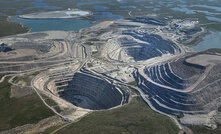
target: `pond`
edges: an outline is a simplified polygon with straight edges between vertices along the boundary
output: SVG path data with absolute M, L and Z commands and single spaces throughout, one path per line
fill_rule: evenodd
M 31 31 L 29 32 L 36 32 L 45 31 L 56 30 L 73 31 L 73 30 L 75 31 L 95 25 L 97 23 L 93 23 L 87 20 L 73 19 L 24 19 L 16 17 L 9 17 L 8 20 L 14 22 L 18 22 L 22 24 L 25 27 L 31 28 Z
M 202 41 L 195 46 L 193 46 L 194 49 L 199 51 L 203 51 L 211 48 L 221 48 L 221 32 L 211 32 L 211 34 L 207 35 L 203 38 L 203 41 Z

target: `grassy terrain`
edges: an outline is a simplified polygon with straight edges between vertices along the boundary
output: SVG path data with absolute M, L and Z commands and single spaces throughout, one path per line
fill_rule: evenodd
M 196 37 L 196 38 L 189 42 L 184 45 L 191 46 L 195 45 L 200 42 L 201 38 L 200 37 Z
M 2 131 L 10 129 L 30 123 L 36 123 L 40 121 L 41 120 L 54 115 L 54 113 L 45 106 L 41 101 L 36 94 L 29 95 L 18 99 L 14 98 L 10 98 L 10 91 L 11 85 L 5 80 L 4 82 L 0 84 L 0 107 L 1 105 L 0 112 L 0 131 Z
M 0 81 L 1 79 L 1 78 L 6 74 L 0 74 Z
M 206 24 L 205 27 L 209 29 L 211 29 L 217 31 L 221 31 L 221 23 L 216 23 L 212 24 Z
M 177 115 L 178 120 L 179 119 L 184 117 L 184 114 L 181 113 Z
M 87 63 L 87 65 L 89 68 L 94 66 L 93 65 L 92 63 L 91 63 Z
M 54 126 L 47 129 L 42 133 L 40 134 L 50 134 L 54 131 L 58 129 L 64 125 L 65 124 L 61 124 Z
M 137 86 L 139 84 L 135 81 L 129 83 L 128 84 L 133 86 Z
M 30 86 L 31 85 L 31 81 L 33 77 L 37 75 L 39 73 L 37 70 L 36 72 L 28 73 L 29 74 L 18 75 L 15 77 L 14 77 L 12 82 L 18 84 L 20 81 L 24 82 L 26 86 Z
M 221 105 L 218 109 L 219 112 L 221 112 Z
M 221 126 L 219 126 L 215 129 L 213 130 L 206 128 L 202 126 L 192 126 L 188 127 L 193 131 L 194 134 L 221 134 Z
M 86 45 L 93 45 L 93 43 L 91 42 L 86 42 Z
M 25 84 L 30 86 L 31 84 L 31 80 L 28 75 L 23 75 L 25 76 L 17 76 L 13 79 L 13 83 L 17 83 L 16 84 L 20 81 L 23 81 Z
M 56 106 L 57 104 L 51 99 L 47 97 L 45 100 L 46 103 L 50 106 Z
M 138 97 L 137 97 L 132 99 L 132 100 L 129 104 L 124 106 L 120 108 L 115 109 L 106 111 L 101 111 L 95 112 L 87 116 L 76 123 L 74 123 L 64 128 L 57 132 L 59 134 L 72 134 L 73 132 L 77 134 L 176 134 L 178 133 L 178 129 L 174 123 L 167 117 L 163 115 L 157 113 L 153 111 Z
M 3 0 L 0 2 L 0 6 L 4 8 L 0 8 L 0 37 L 3 36 L 11 35 L 13 34 L 24 33 L 28 31 L 28 29 L 23 27 L 17 23 L 7 22 L 6 19 L 7 16 L 13 16 L 17 15 L 17 11 L 22 11 L 21 14 L 26 14 L 36 12 L 56 10 L 62 10 L 70 8 L 79 8 L 83 10 L 88 10 L 94 12 L 96 12 L 96 14 L 102 14 L 102 12 L 94 10 L 94 5 L 98 5 L 108 7 L 104 12 L 110 12 L 113 14 L 122 16 L 126 18 L 131 16 L 128 15 L 128 11 L 131 11 L 133 17 L 134 16 L 142 16 L 148 14 L 157 14 L 162 17 L 173 16 L 174 16 L 174 18 L 182 19 L 191 18 L 198 18 L 201 24 L 205 24 L 205 27 L 219 31 L 221 31 L 221 24 L 218 22 L 213 23 L 213 21 L 209 21 L 206 17 L 205 13 L 198 12 L 194 14 L 187 14 L 183 12 L 175 11 L 165 6 L 161 6 L 159 10 L 154 10 L 154 6 L 155 7 L 159 5 L 158 1 L 152 3 L 148 1 L 143 1 L 137 2 L 133 0 L 129 0 L 126 2 L 120 3 L 115 0 L 99 0 L 104 2 L 103 3 L 95 4 L 83 4 L 79 6 L 81 7 L 78 6 L 79 2 L 83 2 L 84 3 L 86 1 L 79 0 L 75 0 L 70 2 L 69 0 L 46 0 L 38 2 L 32 2 L 35 0 L 18 0 L 20 1 L 15 0 L 11 0 L 10 2 Z M 221 2 L 212 4 L 211 2 L 199 0 L 192 1 L 188 0 L 184 5 L 192 5 L 196 4 L 211 5 L 218 7 L 221 6 Z M 190 9 L 199 10 L 206 11 L 204 12 L 218 13 L 220 12 L 218 12 L 208 8 L 196 7 L 191 7 Z M 33 7 L 37 3 L 41 3 L 42 5 L 55 6 L 59 8 L 60 9 L 47 9 L 43 7 L 37 7 L 33 8 Z M 133 5 L 137 8 L 119 8 L 122 6 L 130 6 Z M 171 8 L 176 7 L 180 4 L 184 4 L 177 1 Z M 145 6 L 150 6 L 150 8 L 145 8 Z M 112 4 L 106 4 L 108 3 L 114 3 Z M 219 15 L 215 17 L 220 17 L 220 15 Z M 32 7 L 32 8 L 28 8 L 28 7 Z M 164 0 L 159 0 L 162 1 Z
M 221 49 L 217 48 L 213 48 L 206 51 L 209 51 L 207 52 L 220 53 L 221 55 Z
M 61 110 L 57 103 L 53 100 L 45 95 L 42 94 L 42 96 L 45 101 L 48 105 L 52 107 L 59 113 L 63 111 L 64 110 Z
M 98 41 L 100 40 L 96 38 L 92 38 L 87 41 Z
M 19 23 L 11 22 L 9 22 L 5 19 L 7 18 L 0 18 L 0 37 L 5 36 L 17 34 L 21 33 L 25 33 L 28 32 L 28 28 L 26 28 L 22 27 Z

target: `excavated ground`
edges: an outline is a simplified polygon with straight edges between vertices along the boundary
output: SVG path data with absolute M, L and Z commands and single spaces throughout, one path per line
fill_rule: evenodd
M 198 27 L 194 20 L 191 24 L 190 21 L 162 19 L 143 17 L 138 17 L 133 19 L 112 21 L 103 22 L 92 27 L 75 32 L 55 31 L 40 33 L 30 33 L 26 34 L 0 38 L 0 44 L 5 43 L 2 46 L 0 54 L 0 72 L 12 75 L 29 72 L 40 72 L 31 80 L 31 86 L 37 92 L 44 103 L 59 116 L 65 120 L 70 121 L 76 121 L 89 113 L 93 110 L 109 109 L 121 106 L 127 103 L 130 97 L 129 88 L 136 89 L 149 106 L 154 110 L 160 113 L 165 114 L 174 119 L 181 129 L 180 122 L 187 124 L 191 124 L 190 115 L 203 115 L 207 116 L 211 111 L 217 110 L 220 105 L 221 92 L 220 91 L 221 64 L 220 55 L 205 53 L 188 52 L 181 44 L 192 40 L 199 35 L 205 32 L 204 28 Z M 69 111 L 65 114 L 58 113 L 53 107 L 48 106 L 44 99 L 41 98 L 41 93 L 56 101 L 60 108 Z M 177 115 L 184 114 L 184 119 L 177 121 Z M 196 116 L 198 119 L 207 120 L 204 116 Z M 205 124 L 205 122 L 198 122 L 194 124 Z M 3 51 L 10 49 L 10 51 Z
M 89 109 L 97 110 L 102 109 L 106 109 L 117 106 L 123 104 L 127 102 L 123 97 L 121 93 L 123 92 L 119 92 L 117 88 L 119 88 L 106 81 L 103 78 L 85 73 L 80 72 L 82 73 L 75 73 L 73 77 L 70 81 L 66 82 L 62 81 L 63 80 L 57 81 L 56 80 L 56 85 L 60 87 L 58 88 L 59 92 L 59 96 L 72 103 L 77 106 Z M 67 86 L 63 87 L 61 86 L 65 84 L 67 84 Z M 128 94 L 127 96 L 126 100 L 128 98 Z

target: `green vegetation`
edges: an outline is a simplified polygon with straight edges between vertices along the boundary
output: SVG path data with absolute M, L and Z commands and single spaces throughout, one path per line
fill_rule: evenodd
M 221 126 L 219 126 L 215 129 L 214 130 L 207 128 L 203 126 L 189 126 L 189 127 L 193 132 L 195 134 L 221 134 Z
M 217 48 L 214 48 L 206 50 L 209 52 L 218 53 L 220 53 L 221 55 L 221 49 Z
M 173 16 L 178 19 L 195 18 L 199 20 L 201 24 L 205 24 L 204 26 L 210 29 L 221 31 L 221 24 L 207 19 L 205 13 L 199 12 L 198 12 L 194 14 L 188 14 L 181 12 L 172 10 L 171 8 L 176 7 L 181 3 L 176 3 L 170 8 L 164 6 L 160 7 L 160 10 L 154 10 L 154 8 L 157 4 L 157 2 L 155 3 L 150 3 L 146 1 L 142 2 L 136 3 L 135 2 L 130 0 L 123 4 L 126 6 L 136 5 L 136 8 L 130 8 L 130 10 L 133 14 L 133 16 L 142 16 L 148 14 L 146 13 L 151 13 L 158 14 L 162 17 Z M 31 9 L 22 10 L 25 8 L 29 7 L 33 7 L 35 3 L 34 2 L 30 2 L 26 0 L 21 0 L 18 2 L 15 0 L 11 0 L 10 2 L 2 1 L 0 1 L 0 5 L 5 8 L 0 9 L 0 13 L 1 13 L 5 16 L 0 16 L 0 37 L 3 36 L 11 35 L 20 33 L 24 33 L 28 31 L 28 29 L 21 26 L 20 24 L 12 22 L 7 22 L 7 16 L 15 16 L 17 11 L 20 10 L 22 11 L 22 14 L 26 14 L 35 12 L 44 11 L 48 11 L 57 10 L 55 9 L 46 9 L 42 7 L 30 8 Z M 44 3 L 49 6 L 56 6 L 61 8 L 58 10 L 63 10 L 69 8 L 78 8 L 78 3 L 83 1 L 77 0 L 71 2 L 68 0 L 57 1 L 48 0 L 44 0 L 43 4 Z M 118 6 L 122 5 L 115 2 L 117 1 L 109 0 L 107 1 L 110 3 L 116 3 L 112 5 L 106 5 L 106 3 L 101 4 L 99 5 L 110 7 L 104 12 L 110 12 L 114 14 L 122 16 L 125 18 L 130 17 L 128 14 L 128 10 L 123 9 Z M 85 4 L 81 5 L 80 9 L 84 10 L 88 10 L 94 12 L 95 9 L 94 9 L 92 5 L 88 4 Z M 216 12 L 213 10 L 208 8 L 198 7 L 192 7 L 189 9 L 195 10 L 199 10 L 211 12 Z M 199 0 L 195 0 L 197 1 L 188 1 L 188 5 L 199 3 L 206 4 L 204 5 L 211 4 L 207 1 L 203 2 Z M 104 33 L 105 32 L 103 29 L 96 33 L 99 35 Z M 148 5 L 153 8 L 146 8 L 142 5 Z M 93 41 L 99 41 L 95 38 L 93 38 L 97 40 L 90 40 Z M 215 6 L 220 6 L 220 3 L 217 5 Z M 102 12 L 99 13 L 102 14 Z
M 138 86 L 138 83 L 135 81 L 134 81 L 127 84 L 134 86 Z
M 92 55 L 94 55 L 98 53 L 99 52 L 92 52 Z
M 176 134 L 178 133 L 178 129 L 176 125 L 169 119 L 169 117 L 159 114 L 153 111 L 143 102 L 141 98 L 137 97 L 132 99 L 130 103 L 126 105 L 116 109 L 104 111 L 98 111 L 91 114 L 85 117 L 78 122 L 70 125 L 62 129 L 57 132 L 59 134 L 70 134 L 74 132 L 74 133 L 79 134 L 77 133 L 84 134 L 102 134 L 100 133 L 109 134 L 127 134 L 131 133 L 148 134 Z
M 13 83 L 19 84 L 20 81 L 24 82 L 26 86 L 30 86 L 31 84 L 31 79 L 38 74 L 40 73 L 37 71 L 35 72 L 34 72 L 22 75 L 17 75 L 17 76 L 13 78 Z
M 192 41 L 185 44 L 185 45 L 190 46 L 197 45 L 195 44 L 199 43 L 200 39 L 201 41 L 200 37 L 196 37 L 196 38 L 192 40 Z
M 97 57 L 99 60 L 105 60 L 105 57 L 102 57 L 101 56 Z
M 29 29 L 27 28 L 22 27 L 19 23 L 11 22 L 9 22 L 5 19 L 0 19 L 0 37 L 5 36 L 17 34 L 22 33 L 24 33 L 28 32 Z
M 0 74 L 0 81 L 1 79 L 1 78 L 6 74 Z
M 220 23 L 208 20 L 205 13 L 201 12 L 197 12 L 194 14 L 185 14 L 187 13 L 172 10 L 171 8 L 176 7 L 180 4 L 184 4 L 179 2 L 174 3 L 174 5 L 169 8 L 165 6 L 161 6 L 159 10 L 154 10 L 154 9 L 158 4 L 158 2 L 151 3 L 147 1 L 136 2 L 131 0 L 130 0 L 123 4 L 126 6 L 136 5 L 136 8 L 130 8 L 130 10 L 133 14 L 133 16 L 141 16 L 145 15 L 149 13 L 159 14 L 159 16 L 163 17 L 174 16 L 174 18 L 180 19 L 184 19 L 188 18 L 192 19 L 197 18 L 200 22 L 201 24 L 205 24 L 205 27 L 216 30 L 221 30 L 221 26 Z M 22 33 L 27 31 L 27 28 L 24 28 L 20 25 L 16 23 L 8 22 L 6 21 L 6 17 L 9 16 L 15 16 L 17 11 L 20 10 L 22 11 L 22 14 L 26 14 L 35 12 L 44 11 L 48 11 L 57 10 L 55 9 L 46 9 L 43 7 L 39 7 L 22 10 L 25 8 L 29 7 L 33 7 L 35 3 L 27 0 L 19 0 L 19 2 L 15 0 L 11 0 L 10 2 L 2 1 L 0 1 L 0 5 L 5 8 L 0 9 L 0 13 L 4 14 L 5 16 L 4 17 L 0 16 L 2 18 L 4 18 L 4 21 L 0 21 L 0 36 L 4 36 L 13 34 Z M 55 1 L 49 0 L 45 0 L 42 2 L 49 6 L 56 6 L 61 8 L 58 10 L 63 10 L 69 8 L 79 8 L 78 3 L 83 1 L 77 0 L 71 2 L 68 0 L 64 0 L 60 1 L 56 0 Z M 109 8 L 104 12 L 110 12 L 114 14 L 122 16 L 125 18 L 130 17 L 128 14 L 128 10 L 127 10 L 120 8 L 121 4 L 113 0 L 108 0 L 107 3 L 113 3 L 113 5 L 108 5 L 105 3 L 100 3 L 99 5 L 103 6 L 107 6 Z M 214 13 L 218 13 L 219 12 L 213 10 L 213 9 L 201 7 L 189 7 L 189 9 L 202 11 Z M 212 3 L 208 1 L 197 0 L 193 1 L 187 1 L 188 5 L 193 5 L 197 3 L 200 3 L 204 5 L 209 5 Z M 84 10 L 88 10 L 94 12 L 94 9 L 95 10 L 91 4 L 82 4 L 81 6 L 80 4 L 80 9 Z M 97 34 L 99 35 L 104 33 L 105 31 L 100 30 Z M 221 4 L 221 3 L 216 3 L 215 7 L 216 5 L 218 8 Z M 147 8 L 143 5 L 147 5 L 151 7 Z M 102 12 L 99 13 L 102 14 Z M 1 24 L 4 23 L 4 25 Z M 221 16 L 216 16 L 219 17 Z
M 10 93 L 11 85 L 7 82 L 8 78 L 5 81 L 0 84 L 0 104 L 1 108 L 0 113 L 0 131 L 2 131 L 14 128 L 18 126 L 20 126 L 31 123 L 36 123 L 43 119 L 47 118 L 54 115 L 55 114 L 44 105 L 36 94 L 29 95 L 18 99 L 16 98 L 10 98 Z
M 47 104 L 55 109 L 58 113 L 62 112 L 62 111 L 55 101 L 44 95 L 42 95 L 42 96 Z
M 48 98 L 44 99 L 47 104 L 51 106 L 56 106 L 57 104 L 51 99 L 47 97 Z
M 13 83 L 14 83 L 18 84 L 20 80 L 21 81 L 25 83 L 25 84 L 30 86 L 31 84 L 31 80 L 28 75 L 23 75 L 25 76 L 17 76 L 13 79 Z
M 92 38 L 87 41 L 98 41 L 100 40 L 96 38 Z
M 93 45 L 93 43 L 91 42 L 86 42 L 86 45 Z
M 58 129 L 64 125 L 65 124 L 61 124 L 54 126 L 47 129 L 42 133 L 40 134 L 50 134 L 54 131 Z
M 98 31 L 96 31 L 96 34 L 99 36 L 106 32 L 107 31 L 102 29 Z
M 219 112 L 221 112 L 221 105 L 218 109 Z
M 94 66 L 93 65 L 92 63 L 91 63 L 87 63 L 87 65 L 89 68 Z
M 184 117 L 184 115 L 185 114 L 181 113 L 177 115 L 177 119 L 178 117 L 179 119 Z
M 212 24 L 207 24 L 205 25 L 206 27 L 207 28 L 218 31 L 221 31 L 221 24 L 219 23 L 210 23 Z
M 59 113 L 61 113 L 63 110 L 62 111 L 58 105 L 57 105 L 53 107 L 55 108 L 54 109 Z

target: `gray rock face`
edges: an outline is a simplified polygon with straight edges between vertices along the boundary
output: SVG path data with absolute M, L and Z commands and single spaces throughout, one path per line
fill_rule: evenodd
M 16 50 L 5 52 L 0 52 L 0 73 L 14 73 L 41 72 L 32 80 L 32 86 L 46 95 L 56 100 L 61 107 L 75 109 L 90 111 L 89 109 L 94 110 L 107 109 L 127 103 L 130 95 L 128 91 L 129 87 L 136 89 L 152 109 L 160 113 L 163 113 L 173 117 L 182 113 L 191 115 L 202 114 L 207 114 L 221 105 L 221 91 L 220 87 L 221 83 L 221 59 L 219 55 L 210 55 L 207 53 L 195 53 L 180 44 L 191 41 L 195 37 L 204 32 L 204 28 L 196 27 L 197 21 L 190 21 L 162 19 L 143 17 L 139 17 L 134 19 L 110 21 L 101 23 L 88 29 L 83 29 L 77 32 L 54 31 L 41 33 L 31 33 L 22 35 L 12 36 L 5 38 L 1 38 L 0 41 L 7 43 L 9 47 Z M 75 113 L 72 118 L 66 117 L 63 119 L 75 120 Z
M 194 65 L 189 64 L 185 62 L 185 58 L 182 58 L 176 61 L 177 62 L 172 62 L 171 65 L 171 67 L 174 73 L 179 76 L 183 78 L 184 79 L 189 80 L 190 83 L 190 80 L 198 75 L 198 76 L 205 71 L 205 67 L 195 66 L 194 68 Z M 196 80 L 192 80 L 192 81 L 196 81 L 197 78 L 194 79 Z
M 151 67 L 145 68 L 144 72 L 145 74 L 142 74 L 138 72 L 135 73 L 135 77 L 139 83 L 139 87 L 149 96 L 148 98 L 151 104 L 158 110 L 168 114 L 176 115 L 181 113 L 192 114 L 207 114 L 211 111 L 216 110 L 221 104 L 220 97 L 221 99 L 221 91 L 220 87 L 221 81 L 221 63 L 219 62 L 207 66 L 203 66 L 196 64 L 186 62 L 186 58 L 182 58 L 178 60 L 171 63 L 168 63 Z M 203 54 L 201 53 L 197 54 L 194 54 L 193 57 Z M 150 79 L 151 80 L 145 79 L 145 75 Z
M 123 100 L 122 95 L 116 88 L 116 86 L 115 86 L 101 78 L 96 76 L 83 73 L 75 73 L 71 81 L 69 81 L 66 87 L 61 87 L 63 88 L 59 89 L 63 91 L 59 92 L 59 96 L 72 103 L 77 106 L 78 106 L 89 109 L 97 109 L 95 110 L 102 109 L 107 109 L 121 104 Z M 57 86 L 64 84 L 65 83 L 57 83 Z
M 2 43 L 1 45 L 0 43 L 0 52 L 8 52 L 14 50 L 6 44 Z
M 191 39 L 199 34 L 203 31 L 201 27 L 195 27 L 195 22 L 191 22 L 187 21 L 187 22 L 179 20 L 169 20 L 156 18 L 140 17 L 131 19 L 121 22 L 117 22 L 109 27 L 111 32 L 105 35 L 103 39 L 108 41 L 106 42 L 102 55 L 112 60 L 116 60 L 124 62 L 132 62 L 143 61 L 154 58 L 159 57 L 166 55 L 175 55 L 181 53 L 181 49 L 177 43 L 182 43 L 187 42 Z
M 179 48 L 172 42 L 167 40 L 161 39 L 163 38 L 157 35 L 144 33 L 138 33 L 135 31 L 123 31 L 123 35 L 126 35 L 133 38 L 134 39 L 124 38 L 119 39 L 121 43 L 121 47 L 125 48 L 127 55 L 131 56 L 136 61 L 151 59 L 151 58 L 163 56 L 161 55 L 169 53 L 171 54 L 175 54 L 176 49 L 177 50 L 179 51 Z M 140 43 L 136 41 L 139 40 L 145 43 Z
M 49 52 L 52 46 L 49 42 L 36 43 L 34 42 L 17 42 L 13 44 L 12 47 L 12 48 L 17 49 L 23 49 L 23 48 L 27 49 L 31 49 L 35 50 L 39 53 L 45 53 Z

